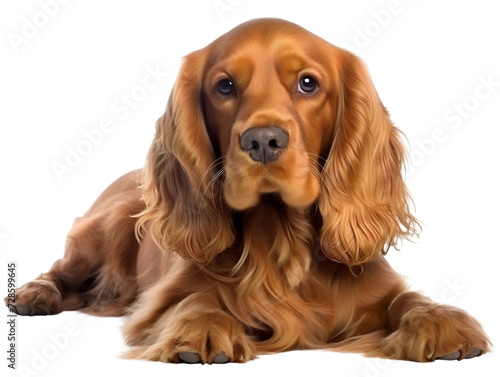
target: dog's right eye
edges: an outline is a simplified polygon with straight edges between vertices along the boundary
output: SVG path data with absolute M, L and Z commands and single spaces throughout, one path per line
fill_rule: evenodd
M 233 83 L 231 80 L 227 79 L 222 79 L 218 84 L 217 89 L 220 94 L 225 95 L 230 95 L 234 93 L 235 92 L 235 88 Z

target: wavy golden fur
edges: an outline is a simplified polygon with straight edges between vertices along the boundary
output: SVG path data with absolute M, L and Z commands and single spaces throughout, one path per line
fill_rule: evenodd
M 400 131 L 394 127 L 378 96 L 365 66 L 356 56 L 329 43 L 294 24 L 276 19 L 259 19 L 242 24 L 204 48 L 186 56 L 163 116 L 157 122 L 155 135 L 144 170 L 132 172 L 113 183 L 74 226 L 69 235 L 65 255 L 47 273 L 18 290 L 10 308 L 20 314 L 55 314 L 67 309 L 102 315 L 128 315 L 124 334 L 130 347 L 129 357 L 170 362 L 245 362 L 261 354 L 295 349 L 316 348 L 363 352 L 369 355 L 419 361 L 468 358 L 489 351 L 489 342 L 479 323 L 460 309 L 435 303 L 418 293 L 409 291 L 402 277 L 391 269 L 383 256 L 398 240 L 411 237 L 419 227 L 408 206 L 411 200 L 401 174 L 405 157 Z

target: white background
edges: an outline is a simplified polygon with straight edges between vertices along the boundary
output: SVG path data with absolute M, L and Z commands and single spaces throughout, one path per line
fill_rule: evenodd
M 255 17 L 274 16 L 294 21 L 333 43 L 350 49 L 366 61 L 381 98 L 391 112 L 394 123 L 404 131 L 411 145 L 414 165 L 406 180 L 416 205 L 416 214 L 424 223 L 423 235 L 413 243 L 405 243 L 401 252 L 391 251 L 387 257 L 393 266 L 433 299 L 462 307 L 478 318 L 496 346 L 500 341 L 498 290 L 500 285 L 499 244 L 500 181 L 499 177 L 500 107 L 500 10 L 495 1 L 432 1 L 428 0 L 317 1 L 210 0 L 202 1 L 73 1 L 43 11 L 49 0 L 5 2 L 0 6 L 0 180 L 0 286 L 5 292 L 7 261 L 16 260 L 19 285 L 45 271 L 62 255 L 65 238 L 75 216 L 81 215 L 108 184 L 129 170 L 141 167 L 153 135 L 155 121 L 162 113 L 182 57 L 244 21 Z M 424 364 L 368 359 L 361 356 L 329 352 L 303 351 L 262 357 L 245 365 L 193 366 L 122 360 L 118 357 L 125 349 L 120 331 L 122 319 L 89 317 L 78 313 L 65 313 L 52 317 L 18 318 L 18 364 L 33 376 L 144 375 L 246 375 L 403 376 L 498 376 L 499 358 L 496 352 L 473 360 Z M 84 132 L 97 128 L 103 119 L 111 119 L 114 128 L 60 180 L 52 169 L 54 162 L 65 163 L 69 147 L 74 149 L 85 140 Z M 7 329 L 4 311 L 0 335 L 0 374 L 17 375 L 6 368 Z M 156 88 L 141 92 L 140 86 L 151 68 L 170 73 L 168 77 L 159 77 Z M 128 112 L 116 110 L 116 102 L 132 92 L 143 95 Z M 12 41 L 26 38 L 19 46 Z M 26 23 L 37 23 L 35 30 Z

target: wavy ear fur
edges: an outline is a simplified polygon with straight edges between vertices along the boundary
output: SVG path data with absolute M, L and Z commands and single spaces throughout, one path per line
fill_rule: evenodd
M 170 97 L 165 112 L 156 123 L 156 133 L 148 154 L 144 171 L 143 198 L 147 207 L 140 215 L 135 232 L 140 235 L 145 226 L 159 247 L 163 250 L 169 249 L 194 262 L 206 264 L 218 253 L 230 246 L 233 242 L 232 222 L 228 213 L 224 213 L 220 203 L 216 202 L 220 194 L 213 192 L 220 189 L 218 182 L 211 182 L 217 170 L 212 166 L 215 156 L 206 128 L 202 110 L 201 97 L 201 85 L 206 52 L 201 50 L 188 55 L 185 59 Z
M 415 233 L 418 223 L 409 210 L 410 197 L 401 174 L 405 158 L 405 150 L 400 138 L 400 131 L 394 127 L 386 110 L 380 100 L 367 70 L 361 60 L 344 50 L 341 55 L 343 59 L 338 68 L 339 81 L 338 96 L 338 114 L 335 126 L 333 144 L 324 167 L 325 172 L 324 176 L 325 182 L 318 204 L 323 221 L 320 240 L 323 251 L 330 259 L 352 266 L 366 263 L 385 253 L 390 246 L 395 246 L 398 238 L 407 238 Z

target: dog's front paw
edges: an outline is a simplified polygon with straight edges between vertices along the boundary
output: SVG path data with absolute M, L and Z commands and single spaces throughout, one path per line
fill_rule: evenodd
M 126 358 L 139 359 L 176 363 L 208 363 L 245 362 L 256 358 L 254 341 L 246 334 L 242 325 L 232 316 L 222 309 L 216 297 L 207 293 L 198 292 L 190 295 L 174 306 L 167 309 L 152 305 L 144 305 L 134 311 L 125 329 L 125 336 L 132 349 L 124 355 Z
M 394 332 L 384 339 L 381 346 L 390 358 L 424 362 L 438 359 L 451 360 L 459 360 L 478 356 L 489 351 L 490 342 L 481 326 L 476 320 L 463 310 L 450 306 L 431 303 L 427 305 L 417 306 L 409 309 L 402 317 L 398 327 Z
M 161 353 L 160 361 L 194 363 L 210 363 L 245 362 L 255 358 L 255 351 L 252 343 L 247 337 L 242 326 L 231 316 L 219 309 L 214 309 L 195 314 L 191 316 L 178 318 L 169 330 L 169 339 Z
M 36 315 L 56 314 L 62 312 L 62 303 L 61 294 L 56 286 L 54 282 L 41 279 L 39 279 L 28 283 L 16 290 L 14 299 L 7 297 L 4 301 L 11 311 L 19 315 L 31 316 Z

